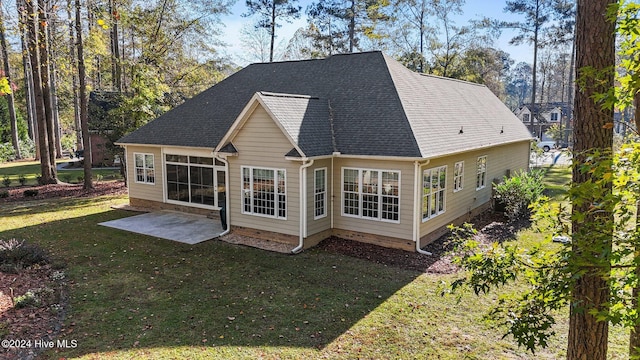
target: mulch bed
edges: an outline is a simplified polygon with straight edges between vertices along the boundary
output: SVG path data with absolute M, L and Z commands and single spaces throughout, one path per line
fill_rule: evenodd
M 109 195 L 120 195 L 128 193 L 124 181 L 104 181 L 102 182 L 94 182 L 94 189 L 84 190 L 82 184 L 67 184 L 63 183 L 59 184 L 36 186 L 24 186 L 8 188 L 9 196 L 5 198 L 0 198 L 0 204 L 5 203 L 38 200 L 53 198 L 76 197 L 80 198 L 85 197 L 93 197 Z M 25 190 L 37 190 L 37 196 L 25 196 Z M 1 191 L 6 189 L 0 189 Z
M 367 260 L 384 265 L 397 267 L 408 270 L 426 273 L 443 274 L 456 273 L 460 269 L 452 261 L 450 238 L 451 233 L 447 233 L 422 249 L 432 253 L 430 256 L 418 253 L 395 249 L 333 237 L 321 242 L 318 247 L 330 253 L 336 253 Z M 482 243 L 500 242 L 515 238 L 516 232 L 530 224 L 526 221 L 519 221 L 515 223 L 508 223 L 502 213 L 487 211 L 473 219 L 474 228 L 479 229 L 475 238 Z

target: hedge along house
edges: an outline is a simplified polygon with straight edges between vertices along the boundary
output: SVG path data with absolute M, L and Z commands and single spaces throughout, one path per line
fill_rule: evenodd
M 528 168 L 531 136 L 520 120 L 485 86 L 461 81 L 414 73 L 380 52 L 331 56 L 318 60 L 252 64 L 118 141 L 126 150 L 130 205 L 216 214 L 224 206 L 230 232 L 290 243 L 295 253 L 333 235 L 344 238 L 422 253 L 421 247 L 440 236 L 448 224 L 463 221 L 490 206 L 493 179 L 499 179 L 513 171 Z

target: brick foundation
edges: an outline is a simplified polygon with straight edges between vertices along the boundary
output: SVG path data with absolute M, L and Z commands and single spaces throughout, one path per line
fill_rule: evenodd
M 155 210 L 167 210 L 178 211 L 193 214 L 206 216 L 212 219 L 220 220 L 219 210 L 204 209 L 187 206 L 165 203 L 155 201 L 133 198 L 129 199 L 130 206 L 137 208 L 148 209 L 152 211 Z
M 325 239 L 334 236 L 345 239 L 355 241 L 408 251 L 415 252 L 415 243 L 410 240 L 340 229 L 327 229 L 327 230 L 308 236 L 304 242 L 304 248 L 307 249 L 315 246 Z M 218 210 L 213 210 L 203 209 L 180 205 L 170 204 L 147 200 L 142 199 L 130 198 L 130 205 L 134 207 L 152 210 L 170 210 L 202 215 L 219 220 L 220 218 Z M 292 235 L 237 226 L 231 226 L 231 232 L 238 235 L 250 237 L 282 243 L 296 245 L 300 242 L 298 235 Z M 451 222 L 457 226 L 469 221 L 474 217 L 491 208 L 491 202 L 487 202 Z M 448 232 L 447 226 L 444 226 L 431 232 L 420 239 L 421 248 L 437 239 Z

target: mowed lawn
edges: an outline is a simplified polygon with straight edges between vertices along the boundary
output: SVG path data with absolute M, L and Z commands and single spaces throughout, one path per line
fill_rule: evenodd
M 135 215 L 110 206 L 127 202 L 126 197 L 101 197 L 88 199 L 61 199 L 0 205 L 0 239 L 19 238 L 38 243 L 67 263 L 66 271 L 69 282 L 69 309 L 60 339 L 77 341 L 77 348 L 52 350 L 44 353 L 43 358 L 127 359 L 138 358 L 163 359 L 251 359 L 350 358 L 383 359 L 554 359 L 564 357 L 566 337 L 566 320 L 557 326 L 559 335 L 552 340 L 548 349 L 532 354 L 514 344 L 510 338 L 501 339 L 505 330 L 485 316 L 499 294 L 479 297 L 467 293 L 460 299 L 454 296 L 441 296 L 442 285 L 457 276 L 414 272 L 312 249 L 297 255 L 279 254 L 213 240 L 195 245 L 188 245 L 99 226 L 100 222 Z M 611 358 L 626 359 L 626 336 L 622 330 L 614 328 L 610 348 Z M 519 236 L 528 244 L 539 241 L 545 236 L 525 229 Z

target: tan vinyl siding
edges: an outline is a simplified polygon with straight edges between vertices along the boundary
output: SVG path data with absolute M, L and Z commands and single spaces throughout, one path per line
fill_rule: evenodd
M 453 220 L 466 215 L 472 210 L 490 201 L 492 193 L 492 182 L 500 180 L 506 175 L 508 170 L 513 174 L 516 170 L 528 168 L 530 143 L 526 141 L 457 155 L 433 160 L 423 166 L 421 170 L 429 169 L 445 165 L 447 166 L 446 193 L 446 212 L 423 222 L 420 213 L 420 233 L 421 237 L 443 226 L 449 225 Z M 487 155 L 487 171 L 486 186 L 482 189 L 476 191 L 476 162 L 479 156 Z M 454 163 L 464 161 L 463 189 L 453 193 Z M 422 198 L 420 198 L 420 207 L 422 210 Z M 419 188 L 422 190 L 422 183 Z
M 238 152 L 238 156 L 229 156 L 230 216 L 231 225 L 293 235 L 299 235 L 299 176 L 300 162 L 285 160 L 285 155 L 294 147 L 262 107 L 258 106 L 249 117 L 232 141 Z M 284 169 L 286 173 L 286 220 L 272 218 L 242 213 L 242 181 L 241 170 L 242 166 L 276 169 Z
M 130 146 L 132 145 L 126 147 L 126 153 L 127 175 L 129 191 L 129 197 L 134 198 L 163 202 L 163 192 L 164 170 L 162 164 L 162 160 L 161 147 Z M 154 154 L 155 184 L 136 183 L 135 168 L 134 153 Z
M 331 159 L 326 159 L 322 160 L 316 160 L 313 165 L 307 168 L 307 236 L 310 236 L 320 232 L 331 228 L 331 187 L 332 183 L 331 164 Z M 314 169 L 326 168 L 326 202 L 325 206 L 326 210 L 326 216 L 314 220 L 315 210 L 315 186 L 315 178 Z
M 334 228 L 365 233 L 369 233 L 378 235 L 411 240 L 413 239 L 413 199 L 414 166 L 413 162 L 407 161 L 392 161 L 359 159 L 335 158 L 334 161 L 333 187 L 334 191 L 333 205 L 334 217 Z M 400 178 L 399 223 L 351 217 L 343 215 L 342 186 L 342 167 L 358 169 L 371 169 L 395 171 L 400 171 Z

